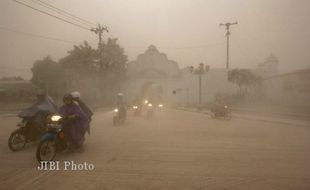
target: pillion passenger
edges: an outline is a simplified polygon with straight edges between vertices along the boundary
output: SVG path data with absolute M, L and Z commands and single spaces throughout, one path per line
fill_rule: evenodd
M 71 93 L 71 94 L 75 103 L 80 106 L 80 107 L 82 110 L 86 115 L 89 121 L 89 125 L 90 123 L 93 115 L 94 114 L 91 108 L 84 103 L 84 101 L 82 101 L 80 92 L 76 91 L 72 92 Z M 90 134 L 90 124 L 87 128 L 86 131 L 87 129 L 88 134 Z

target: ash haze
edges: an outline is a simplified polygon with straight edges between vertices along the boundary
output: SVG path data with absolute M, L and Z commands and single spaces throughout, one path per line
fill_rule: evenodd
M 238 21 L 239 24 L 231 27 L 231 68 L 240 67 L 255 68 L 256 64 L 272 53 L 280 60 L 280 73 L 310 67 L 310 61 L 310 1 L 306 0 L 210 0 L 94 0 L 90 1 L 78 0 L 45 0 L 51 4 L 75 15 L 93 22 L 103 24 L 109 27 L 110 33 L 103 36 L 108 37 L 117 37 L 124 49 L 130 60 L 134 60 L 138 54 L 143 53 L 150 44 L 157 46 L 160 51 L 166 53 L 170 59 L 177 61 L 181 67 L 192 65 L 196 65 L 201 62 L 208 64 L 213 68 L 225 68 L 225 28 L 219 27 L 219 23 Z M 71 49 L 73 45 L 81 43 L 85 40 L 95 47 L 97 43 L 97 37 L 92 33 L 50 17 L 9 0 L 1 0 L 0 8 L 0 77 L 5 76 L 19 75 L 29 79 L 31 75 L 30 69 L 34 61 L 49 55 L 56 60 L 66 55 L 67 51 Z M 2 28 L 7 28 L 24 32 L 65 40 L 65 42 L 37 38 L 8 31 Z M 22 2 L 41 8 L 31 0 L 23 0 Z

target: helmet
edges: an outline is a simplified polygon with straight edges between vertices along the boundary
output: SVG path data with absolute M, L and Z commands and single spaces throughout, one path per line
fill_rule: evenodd
M 73 101 L 73 98 L 71 94 L 65 94 L 63 97 L 63 101 L 65 102 L 66 101 Z
M 123 97 L 123 93 L 118 93 L 117 96 L 119 97 Z
M 74 91 L 70 93 L 73 98 L 80 98 L 80 92 L 76 91 Z

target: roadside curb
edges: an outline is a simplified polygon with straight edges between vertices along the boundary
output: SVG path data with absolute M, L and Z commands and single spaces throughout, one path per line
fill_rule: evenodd
M 248 109 L 238 108 L 239 107 L 234 107 L 230 109 L 237 112 L 245 112 L 255 114 L 268 114 L 278 116 L 285 117 L 289 117 L 300 118 L 302 120 L 309 120 L 310 122 L 310 115 L 308 114 L 296 113 L 280 112 L 264 111 L 260 111 Z
M 277 119 L 269 118 L 256 117 L 236 115 L 237 114 L 232 114 L 233 118 L 235 118 L 247 120 L 252 120 L 264 122 L 277 123 L 277 124 L 294 125 L 306 127 L 310 127 L 310 122 L 306 120 L 298 120 L 301 122 L 287 121 L 281 121 Z M 203 114 L 210 115 L 210 112 L 208 111 L 204 111 L 190 110 L 182 108 L 175 108 L 178 110 L 190 112 L 194 113 L 198 113 Z

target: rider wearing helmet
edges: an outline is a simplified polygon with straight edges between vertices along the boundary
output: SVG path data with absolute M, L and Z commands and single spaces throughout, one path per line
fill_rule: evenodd
M 75 103 L 79 105 L 82 110 L 86 115 L 89 121 L 89 123 L 91 122 L 91 118 L 93 114 L 92 110 L 82 101 L 81 97 L 80 92 L 76 91 L 74 91 L 70 93 L 72 96 Z M 87 130 L 90 135 L 90 126 L 88 126 Z
M 46 95 L 45 91 L 40 89 L 41 90 L 38 90 L 36 94 L 37 98 L 37 103 L 41 103 L 46 100 Z
M 57 112 L 57 106 L 54 102 L 51 97 L 47 96 L 46 92 L 44 90 L 40 89 L 39 89 L 36 94 L 37 98 L 37 101 L 31 106 L 23 111 L 23 114 L 27 113 L 29 114 L 33 114 L 33 123 L 39 128 L 40 128 L 44 127 L 45 123 L 45 119 L 48 114 Z
M 88 125 L 88 120 L 86 115 L 85 114 L 78 105 L 74 103 L 74 100 L 71 94 L 65 94 L 63 98 L 63 103 L 64 103 L 61 107 L 60 106 L 59 113 L 64 119 L 65 117 L 64 124 L 64 131 L 71 146 L 71 148 L 79 148 L 83 145 L 84 139 L 84 132 L 86 129 Z
M 57 106 L 53 99 L 49 96 L 48 96 L 44 90 L 40 89 L 41 90 L 38 90 L 36 95 L 37 97 L 37 103 L 36 101 L 35 105 L 40 105 L 44 104 L 47 105 L 51 112 L 53 112 L 57 111 Z

